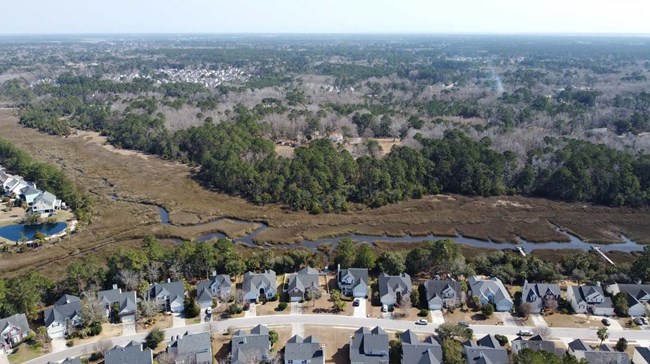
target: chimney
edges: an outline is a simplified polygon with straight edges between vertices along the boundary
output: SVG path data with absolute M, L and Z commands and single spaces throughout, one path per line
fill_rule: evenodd
M 112 287 L 114 289 L 118 289 L 118 288 L 117 284 L 113 284 Z
M 217 274 L 216 270 L 213 270 L 212 272 L 212 276 L 215 277 Z
M 337 272 L 341 270 L 340 265 L 341 264 L 337 264 Z
M 167 283 L 171 283 L 171 278 L 167 278 Z

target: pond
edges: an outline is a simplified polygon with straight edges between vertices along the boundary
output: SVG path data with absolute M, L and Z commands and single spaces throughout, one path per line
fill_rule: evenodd
M 66 229 L 67 223 L 63 222 L 59 222 L 54 224 L 45 224 L 24 226 L 26 225 L 17 224 L 0 227 L 0 237 L 13 241 L 19 241 L 23 236 L 28 240 L 33 240 L 34 236 L 37 232 L 41 232 L 49 236 L 60 233 Z

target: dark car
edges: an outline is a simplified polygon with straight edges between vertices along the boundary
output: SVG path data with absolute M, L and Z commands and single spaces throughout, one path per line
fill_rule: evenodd
M 605 326 L 610 326 L 611 324 L 611 322 L 607 319 L 605 318 L 601 320 L 602 324 Z
M 355 299 L 353 302 L 353 307 L 357 307 L 361 304 L 360 303 L 359 299 Z

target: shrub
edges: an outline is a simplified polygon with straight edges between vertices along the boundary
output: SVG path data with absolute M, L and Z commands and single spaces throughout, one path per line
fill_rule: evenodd
M 494 312 L 494 306 L 490 303 L 483 305 L 481 309 L 482 314 L 487 318 L 489 318 Z
M 66 341 L 66 345 L 67 347 L 71 347 L 74 346 L 74 340 L 72 339 L 70 339 Z
M 285 302 L 280 302 L 278 305 L 278 311 L 284 311 L 288 306 L 289 305 Z
M 164 333 L 161 329 L 155 328 L 146 336 L 144 346 L 153 350 L 164 340 Z
M 278 293 L 276 291 L 276 293 L 273 297 L 268 300 L 270 301 L 277 301 L 279 297 Z
M 90 326 L 88 331 L 88 335 L 91 336 L 96 336 L 102 333 L 102 327 L 101 323 L 97 322 L 93 322 Z
M 418 316 L 423 317 L 427 317 L 429 314 L 429 310 L 427 309 L 421 309 L 418 314 Z
M 506 336 L 497 334 L 496 336 L 495 334 L 495 338 L 499 343 L 502 346 L 506 345 L 508 342 L 508 338 Z
M 241 306 L 237 304 L 231 304 L 227 307 L 226 312 L 226 313 L 232 316 L 233 315 L 240 314 L 243 310 L 242 306 Z
M 197 317 L 200 313 L 200 308 L 193 297 L 186 297 L 184 301 L 184 308 L 185 314 L 187 318 L 192 318 Z
M 102 359 L 103 359 L 104 356 L 103 353 L 98 352 L 94 352 L 89 356 L 89 360 L 95 362 L 93 361 L 98 361 Z

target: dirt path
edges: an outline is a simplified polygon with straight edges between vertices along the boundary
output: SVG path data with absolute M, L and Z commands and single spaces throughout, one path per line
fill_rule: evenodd
M 180 237 L 187 239 L 220 229 L 234 229 L 224 224 L 217 226 L 208 222 L 221 217 L 231 217 L 251 221 L 266 221 L 271 227 L 256 237 L 258 241 L 288 242 L 354 233 L 377 235 L 429 234 L 446 235 L 459 232 L 466 236 L 501 241 L 512 241 L 520 237 L 530 241 L 550 241 L 564 238 L 550 222 L 565 227 L 583 238 L 600 241 L 617 241 L 621 238 L 612 232 L 623 233 L 639 243 L 650 243 L 650 210 L 618 209 L 561 203 L 540 199 L 514 197 L 474 198 L 459 196 L 433 196 L 376 209 L 362 209 L 344 214 L 313 215 L 288 212 L 278 205 L 256 206 L 241 199 L 207 190 L 191 178 L 192 170 L 187 166 L 131 151 L 118 151 L 105 146 L 102 137 L 87 133 L 66 138 L 42 134 L 35 130 L 21 127 L 11 110 L 0 110 L 0 135 L 40 160 L 58 165 L 68 173 L 78 186 L 96 196 L 97 216 L 93 224 L 81 230 L 71 238 L 35 252 L 0 256 L 0 272 L 11 274 L 36 267 L 55 276 L 63 271 L 69 260 L 91 253 L 106 256 L 119 247 L 139 245 L 144 236 L 151 234 L 161 237 Z M 170 222 L 178 226 L 161 224 L 156 205 L 164 206 L 170 213 Z

